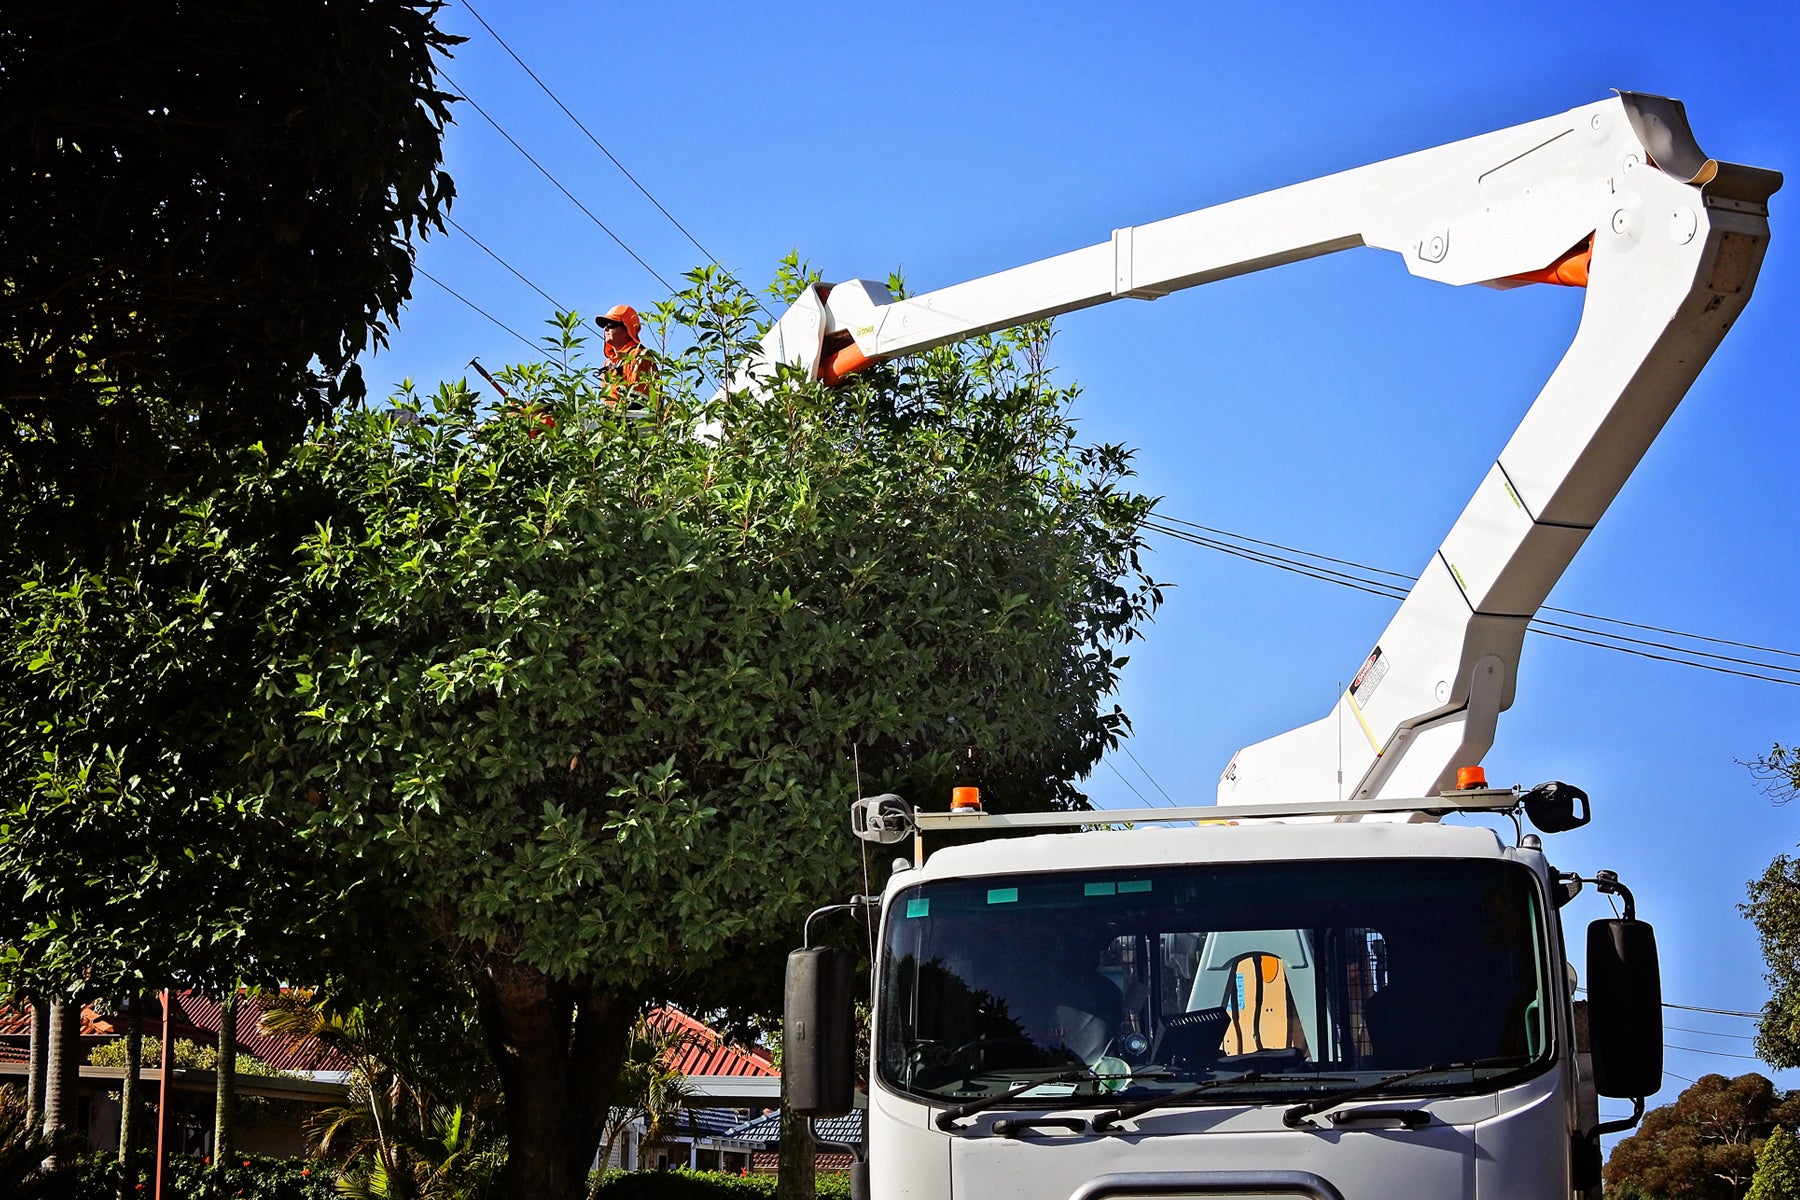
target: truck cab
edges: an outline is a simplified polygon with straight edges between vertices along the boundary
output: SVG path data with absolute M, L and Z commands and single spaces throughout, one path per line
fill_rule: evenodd
M 1505 846 L 1489 828 L 1432 824 L 1209 825 L 1049 835 L 941 850 L 919 869 L 897 873 L 883 897 L 869 1087 L 870 1153 L 895 1196 L 1031 1197 L 1242 1194 L 1335 1197 L 1567 1195 L 1573 1132 L 1580 1123 L 1571 986 L 1554 898 L 1562 892 L 1541 850 Z M 965 1117 L 944 1118 L 975 1101 L 999 1101 Z
M 1538 835 L 1436 820 L 1458 801 L 1446 797 L 1331 821 L 1316 810 L 1206 821 L 1225 809 L 1152 810 L 1166 820 L 1206 820 L 1182 829 L 1126 823 L 949 846 L 896 868 L 883 892 L 848 905 L 875 923 L 865 1157 L 858 1170 L 860 1196 L 1054 1200 L 1150 1197 L 1566 1197 L 1598 1193 L 1600 1134 L 1632 1124 L 1661 1078 L 1660 986 L 1652 931 L 1636 918 L 1630 892 L 1604 871 L 1589 882 L 1626 899 L 1626 917 L 1593 922 L 1587 934 L 1588 997 L 1580 999 L 1559 913 L 1585 882 L 1550 865 Z M 809 946 L 789 960 L 787 1073 L 793 1106 L 816 1116 L 850 1107 L 850 993 L 846 951 Z M 1115 814 L 914 814 L 887 797 L 859 803 L 858 833 L 874 841 L 931 828 L 1094 822 Z M 1468 811 L 1545 814 L 1544 789 L 1487 789 L 1465 802 Z M 1598 1122 L 1599 1094 L 1636 1100 L 1632 1121 Z M 1580 823 L 1551 810 L 1547 830 Z

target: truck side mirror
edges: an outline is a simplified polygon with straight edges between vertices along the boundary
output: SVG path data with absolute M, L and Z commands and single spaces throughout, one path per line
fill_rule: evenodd
M 1653 927 L 1635 919 L 1612 919 L 1592 922 L 1588 929 L 1587 971 L 1591 1053 L 1596 1091 L 1605 1097 L 1641 1099 L 1660 1090 L 1663 1075 L 1662 1008 L 1659 967 Z
M 789 1107 L 798 1114 L 811 1117 L 846 1115 L 853 1108 L 855 1039 L 850 956 L 840 948 L 827 946 L 795 950 L 789 954 L 785 981 L 782 1072 Z

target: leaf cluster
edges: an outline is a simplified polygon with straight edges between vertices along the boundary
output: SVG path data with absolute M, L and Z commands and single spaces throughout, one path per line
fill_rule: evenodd
M 1741 1200 L 1755 1173 L 1758 1149 L 1776 1128 L 1792 1131 L 1800 1120 L 1800 1097 L 1779 1092 L 1765 1076 L 1753 1072 L 1731 1079 L 1715 1074 L 1704 1075 L 1682 1092 L 1674 1104 L 1650 1110 L 1635 1133 L 1615 1146 L 1603 1171 L 1607 1190 L 1627 1194 L 1628 1189 L 1659 1200 Z
M 613 406 L 586 358 L 573 314 L 559 316 L 546 360 L 502 373 L 510 400 L 494 408 L 460 383 L 397 398 L 393 410 L 344 412 L 305 444 L 287 470 L 298 489 L 331 495 L 334 515 L 305 539 L 289 587 L 271 607 L 275 648 L 263 684 L 268 795 L 292 797 L 287 817 L 334 855 L 353 860 L 463 962 L 493 953 L 558 979 L 631 991 L 668 989 L 690 974 L 726 989 L 743 984 L 728 966 L 787 938 L 806 910 L 848 884 L 855 859 L 843 815 L 858 786 L 930 797 L 968 768 L 970 750 L 1026 803 L 1079 803 L 1073 784 L 1126 729 L 1124 714 L 1105 704 L 1130 640 L 1160 597 L 1138 563 L 1138 526 L 1152 502 L 1126 489 L 1130 456 L 1118 446 L 1082 446 L 1040 358 L 1047 330 L 1025 329 L 878 368 L 852 387 L 830 392 L 784 369 L 754 389 L 714 392 L 750 355 L 752 301 L 730 280 L 703 269 L 651 321 L 664 350 L 655 382 L 632 406 Z
M 27 558 L 60 550 L 92 561 L 159 496 L 218 473 L 218 453 L 263 441 L 287 445 L 327 409 L 364 391 L 355 355 L 383 338 L 412 287 L 411 237 L 437 227 L 454 190 L 438 163 L 451 98 L 436 87 L 433 57 L 457 42 L 432 26 L 440 0 L 148 0 L 144 3 L 68 0 L 12 6 L 0 32 L 0 299 L 0 402 L 0 493 L 8 497 L 7 543 L 16 540 Z

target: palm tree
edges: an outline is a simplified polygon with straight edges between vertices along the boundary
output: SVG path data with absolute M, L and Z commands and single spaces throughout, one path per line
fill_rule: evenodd
M 683 1074 L 670 1065 L 690 1036 L 679 1030 L 660 1030 L 641 1016 L 633 1026 L 624 1059 L 616 1083 L 605 1126 L 606 1134 L 599 1160 L 602 1165 L 609 1162 L 617 1140 L 634 1121 L 643 1120 L 646 1140 L 662 1139 L 674 1131 L 676 1116 L 696 1094 Z M 596 1195 L 598 1175 L 589 1196 Z
M 80 1135 L 45 1130 L 39 1114 L 32 1112 L 27 1098 L 12 1087 L 0 1087 L 0 1195 L 13 1200 L 37 1200 L 61 1194 L 60 1171 L 52 1162 L 79 1150 Z
M 42 1126 L 49 1134 L 61 1135 L 73 1131 L 76 1097 L 76 1061 L 74 1052 L 79 1045 L 80 1029 L 80 1007 L 66 1000 L 56 1000 L 51 1003 L 45 1059 L 45 1078 Z
M 320 1154 L 339 1162 L 338 1190 L 353 1200 L 445 1200 L 484 1196 L 505 1158 L 496 1139 L 480 1118 L 477 1103 L 445 1105 L 396 1064 L 399 1053 L 379 1045 L 360 1008 L 342 1016 L 328 1015 L 320 1004 L 271 1009 L 261 1017 L 261 1029 L 333 1051 L 351 1062 L 350 1098 L 346 1104 L 323 1110 L 310 1126 Z

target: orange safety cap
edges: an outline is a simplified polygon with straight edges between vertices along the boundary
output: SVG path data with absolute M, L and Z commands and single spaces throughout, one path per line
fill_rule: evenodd
M 628 305 L 619 304 L 614 306 L 599 318 L 601 324 L 617 324 L 624 327 L 632 341 L 638 341 L 641 324 L 641 320 L 636 310 Z

